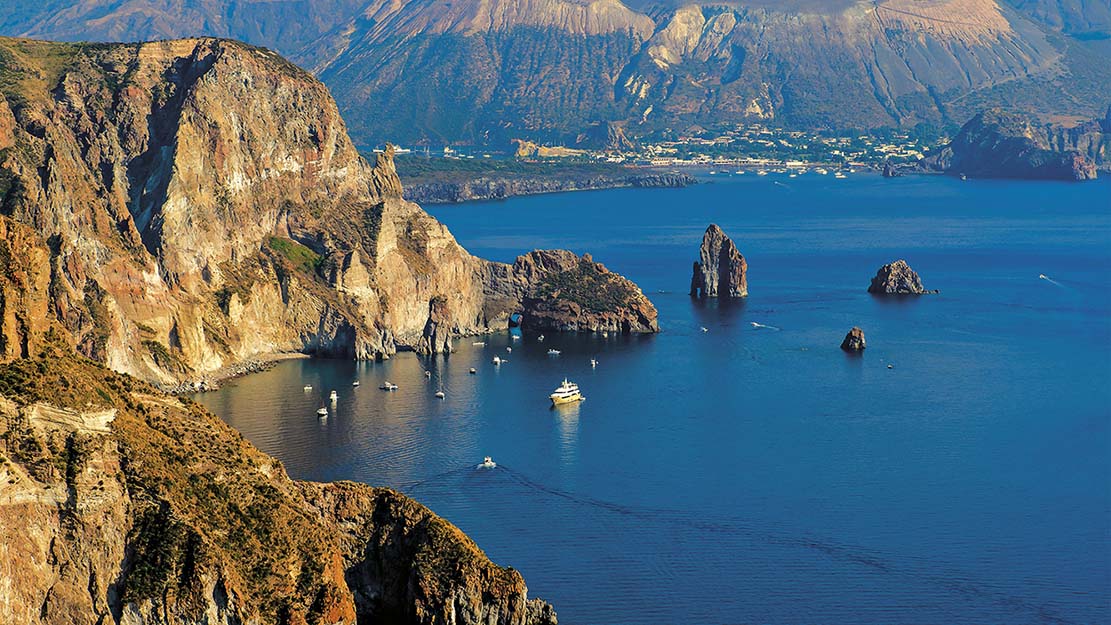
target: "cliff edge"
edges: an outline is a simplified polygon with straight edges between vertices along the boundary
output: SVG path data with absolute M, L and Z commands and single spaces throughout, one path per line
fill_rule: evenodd
M 116 373 L 73 353 L 58 334 L 49 333 L 36 354 L 0 367 L 0 622 L 53 625 L 208 623 L 215 624 L 354 624 L 374 622 L 477 625 L 555 625 L 555 614 L 545 602 L 531 599 L 519 572 L 493 564 L 462 531 L 396 491 L 351 483 L 322 484 L 291 481 L 280 462 L 253 448 L 242 436 L 192 401 L 166 395 L 128 375 Z
M 510 267 L 470 256 L 441 224 L 403 196 L 390 148 L 378 155 L 373 166 L 360 157 L 327 90 L 316 79 L 270 51 L 226 40 L 202 39 L 114 45 L 69 44 L 0 38 L 0 265 L 1 357 L 12 360 L 35 352 L 35 337 L 56 322 L 75 349 L 110 368 L 170 387 L 260 355 L 292 352 L 360 359 L 385 359 L 401 348 L 432 352 L 450 349 L 450 337 L 501 329 L 523 307 L 526 290 L 490 283 L 510 275 Z

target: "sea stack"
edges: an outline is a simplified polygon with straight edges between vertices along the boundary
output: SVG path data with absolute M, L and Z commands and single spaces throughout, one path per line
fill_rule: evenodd
M 694 263 L 690 293 L 691 297 L 704 297 L 738 298 L 747 297 L 747 263 L 731 239 L 715 224 L 711 224 L 705 232 L 700 249 L 700 261 Z
M 888 264 L 883 265 L 871 281 L 868 292 L 875 294 L 914 294 L 934 293 L 938 291 L 927 291 L 923 286 L 919 276 L 904 260 L 900 259 Z
M 865 336 L 863 330 L 858 327 L 853 327 L 846 335 L 841 345 L 841 349 L 850 352 L 859 352 L 864 350 L 866 346 Z

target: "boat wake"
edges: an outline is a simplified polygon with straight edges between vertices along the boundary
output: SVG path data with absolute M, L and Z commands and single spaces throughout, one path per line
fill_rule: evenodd
M 726 516 L 717 518 L 701 513 L 654 507 L 628 505 L 596 498 L 551 486 L 534 480 L 523 473 L 499 463 L 495 468 L 485 469 L 493 475 L 500 475 L 526 489 L 582 506 L 636 520 L 643 523 L 663 524 L 678 529 L 695 529 L 703 532 L 759 540 L 766 543 L 814 551 L 832 559 L 885 574 L 925 583 L 941 590 L 968 598 L 987 601 L 1013 611 L 1035 615 L 1040 622 L 1068 625 L 1075 622 L 1058 615 L 1053 606 L 1009 593 L 990 583 L 979 582 L 957 571 L 945 569 L 937 563 L 918 559 L 908 564 L 901 563 L 881 553 L 862 546 L 849 544 L 803 532 L 792 533 L 789 528 L 767 528 L 768 523 L 742 517 Z M 474 472 L 478 467 L 469 466 L 442 473 L 400 489 L 408 492 L 426 485 L 432 485 L 456 474 Z
M 762 324 L 757 322 L 750 322 L 753 328 L 760 329 L 766 329 L 780 332 L 781 328 L 769 325 Z
M 1062 288 L 1067 288 L 1063 284 L 1051 278 L 1044 274 L 1039 274 L 1038 278 L 1048 282 Z

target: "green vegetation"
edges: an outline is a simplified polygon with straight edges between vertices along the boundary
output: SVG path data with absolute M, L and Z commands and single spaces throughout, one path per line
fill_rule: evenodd
M 575 268 L 548 276 L 537 287 L 537 296 L 542 299 L 559 299 L 576 303 L 586 311 L 599 313 L 613 311 L 630 305 L 639 293 L 632 284 L 620 279 L 617 275 L 600 271 L 596 263 L 581 259 Z
M 268 244 L 271 249 L 287 261 L 295 270 L 307 273 L 316 273 L 321 266 L 323 260 L 321 256 L 307 247 L 290 239 L 279 237 L 270 237 Z

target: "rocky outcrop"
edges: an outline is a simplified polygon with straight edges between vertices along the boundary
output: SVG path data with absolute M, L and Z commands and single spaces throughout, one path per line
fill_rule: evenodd
M 901 171 L 893 164 L 889 161 L 885 161 L 882 171 L 882 176 L 885 178 L 892 178 L 899 177 L 903 175 Z
M 1079 131 L 1070 137 L 1067 132 L 1058 130 L 1052 143 L 1047 128 L 1022 115 L 1006 112 L 1000 109 L 991 109 L 980 113 L 965 124 L 951 142 L 935 154 L 923 160 L 922 164 L 926 169 L 971 177 L 1079 180 L 1096 179 L 1096 165 L 1085 153 L 1102 154 L 1106 151 L 1098 123 L 1089 129 Z
M 199 39 L 130 45 L 88 45 L 0 39 L 0 76 L 6 95 L 0 116 L 0 191 L 4 240 L 15 253 L 0 260 L 25 273 L 24 279 L 0 278 L 4 335 L 1 354 L 9 359 L 34 351 L 34 328 L 56 322 L 77 350 L 115 369 L 171 387 L 200 380 L 262 354 L 293 352 L 360 359 L 385 358 L 404 347 L 433 353 L 450 348 L 450 336 L 485 332 L 505 321 L 486 316 L 488 283 L 494 264 L 467 254 L 446 228 L 404 197 L 390 148 L 377 156 L 373 167 L 358 154 L 327 90 L 315 78 L 268 51 L 225 40 Z
M 916 294 L 937 293 L 937 291 L 926 291 L 918 274 L 904 260 L 900 259 L 888 264 L 883 265 L 877 272 L 876 276 L 872 278 L 868 291 L 870 293 L 883 295 L 888 294 Z
M 553 625 L 556 617 L 550 606 L 530 598 L 519 572 L 493 564 L 474 543 L 449 523 L 396 491 L 350 483 L 322 484 L 291 481 L 279 462 L 254 448 L 232 429 L 194 403 L 162 394 L 129 376 L 114 373 L 73 354 L 56 339 L 46 338 L 38 354 L 0 367 L 0 622 L 49 625 L 212 623 L 217 624 L 354 624 L 373 622 L 476 625 Z
M 518 258 L 511 267 L 492 267 L 487 300 L 490 304 L 485 314 L 493 318 L 506 319 L 514 313 L 521 313 L 521 327 L 536 330 L 579 332 L 652 333 L 659 331 L 657 310 L 635 284 L 594 261 L 588 253 L 580 257 L 566 250 L 533 251 Z
M 841 344 L 841 349 L 850 352 L 858 352 L 863 351 L 866 347 L 866 343 L 864 333 L 862 329 L 858 327 L 853 327 L 847 334 Z
M 700 249 L 700 261 L 694 263 L 690 292 L 691 297 L 708 297 L 739 298 L 748 296 L 747 283 L 747 263 L 730 238 L 715 224 L 711 224 L 705 232 Z
M 680 188 L 695 184 L 697 180 L 688 174 L 663 172 L 646 172 L 621 175 L 554 176 L 550 177 L 481 177 L 461 182 L 424 182 L 406 185 L 404 195 L 408 200 L 422 204 L 455 203 L 480 200 L 503 199 L 515 196 L 586 190 L 622 188 Z

